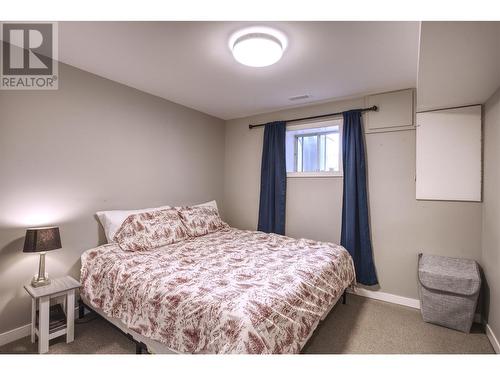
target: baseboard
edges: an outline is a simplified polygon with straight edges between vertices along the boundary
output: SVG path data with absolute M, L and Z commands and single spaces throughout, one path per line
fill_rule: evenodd
M 24 325 L 2 333 L 0 333 L 0 346 L 2 346 L 30 335 L 31 333 L 31 323 Z M 78 317 L 78 307 L 75 307 L 75 319 L 79 318 Z M 85 315 L 89 313 L 89 310 L 85 309 L 84 314 Z
M 20 327 L 15 328 L 11 330 L 0 334 L 0 346 L 2 346 L 22 338 L 30 335 L 31 333 L 31 324 L 27 324 Z
M 365 297 L 382 301 L 396 304 L 413 308 L 420 309 L 420 301 L 417 299 L 410 298 L 392 294 L 378 291 L 373 291 L 361 288 L 356 288 L 354 291 L 351 287 L 346 291 L 352 294 L 359 295 Z M 474 316 L 474 323 L 483 323 L 481 314 L 477 313 Z
M 489 325 L 490 324 L 485 323 L 485 328 L 486 334 L 496 354 L 500 354 L 500 344 L 498 340 L 493 331 Z
M 392 303 L 405 306 L 410 307 L 417 309 L 420 309 L 420 300 L 416 299 L 405 297 L 383 292 L 377 291 L 373 291 L 361 288 L 354 288 L 356 289 L 349 288 L 347 291 L 348 293 L 357 295 L 386 302 Z

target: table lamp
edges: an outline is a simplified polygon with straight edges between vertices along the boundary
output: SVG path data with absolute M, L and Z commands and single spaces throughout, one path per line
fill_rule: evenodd
M 40 254 L 38 275 L 37 273 L 33 278 L 31 284 L 34 287 L 38 287 L 50 284 L 50 280 L 45 272 L 45 252 L 61 248 L 61 241 L 58 227 L 43 227 L 41 228 L 29 228 L 26 232 L 23 252 L 31 253 L 32 252 L 39 252 Z

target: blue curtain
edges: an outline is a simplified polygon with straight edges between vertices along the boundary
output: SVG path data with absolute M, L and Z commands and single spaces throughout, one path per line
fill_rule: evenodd
M 345 111 L 342 118 L 344 118 L 342 144 L 343 164 L 343 197 L 342 218 L 341 245 L 347 249 L 353 258 L 356 272 L 356 278 L 359 283 L 366 285 L 373 285 L 378 284 L 373 259 L 370 235 L 366 180 L 365 152 L 364 148 L 363 129 L 361 121 L 361 110 Z
M 261 182 L 259 211 L 258 230 L 270 233 L 272 232 L 284 235 L 285 231 L 286 180 L 286 154 L 285 147 L 286 123 L 282 121 L 265 124 L 261 171 Z

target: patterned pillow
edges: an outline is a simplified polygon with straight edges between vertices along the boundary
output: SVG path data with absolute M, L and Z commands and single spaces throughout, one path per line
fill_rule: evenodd
M 178 242 L 188 238 L 187 230 L 182 221 L 176 209 L 172 208 L 170 209 L 160 210 L 134 214 L 127 217 L 114 236 L 114 241 L 118 243 L 121 249 L 127 251 L 145 251 Z
M 200 236 L 220 230 L 229 226 L 221 220 L 216 207 L 202 206 L 198 206 L 196 207 L 183 207 L 178 210 L 182 221 L 187 229 L 188 235 L 192 237 Z

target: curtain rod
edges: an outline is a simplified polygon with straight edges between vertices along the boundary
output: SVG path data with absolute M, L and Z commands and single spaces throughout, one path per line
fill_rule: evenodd
M 287 123 L 301 121 L 306 120 L 310 120 L 319 118 L 336 116 L 341 115 L 347 111 L 343 111 L 343 112 L 332 113 L 326 114 L 307 117 L 301 118 L 297 118 L 285 121 Z M 371 107 L 359 109 L 358 110 L 362 112 L 371 111 L 378 111 L 378 107 L 377 106 L 373 106 Z M 263 123 L 259 124 L 250 124 L 248 129 L 252 129 L 257 127 L 261 127 L 266 125 L 266 123 Z

